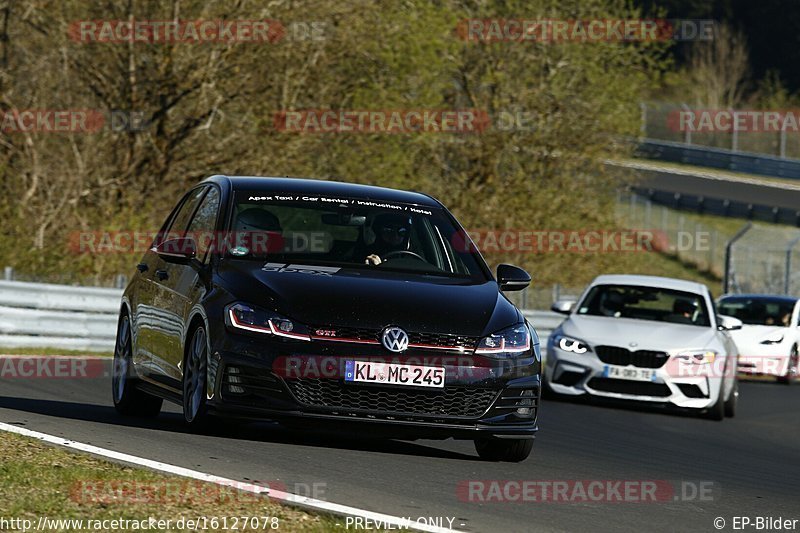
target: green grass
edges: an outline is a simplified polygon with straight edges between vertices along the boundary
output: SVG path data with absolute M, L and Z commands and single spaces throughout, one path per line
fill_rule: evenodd
M 176 528 L 174 521 L 182 517 L 277 517 L 280 531 L 302 531 L 317 532 L 342 531 L 343 519 L 327 515 L 313 514 L 274 502 L 263 496 L 230 490 L 217 490 L 214 485 L 162 475 L 151 471 L 117 464 L 89 456 L 50 446 L 35 440 L 8 433 L 0 433 L 0 517 L 30 519 L 35 525 L 42 515 L 52 519 L 110 520 L 118 519 L 143 520 L 150 518 L 173 520 L 173 531 L 195 531 L 187 528 Z M 96 487 L 110 487 L 112 481 L 116 487 L 128 487 L 129 493 Z M 260 527 L 240 527 L 239 531 L 264 531 L 273 529 Z M 206 531 L 224 531 L 221 526 Z M 77 529 L 67 527 L 59 531 L 72 531 Z M 148 493 L 145 488 L 157 489 Z
M 57 348 L 49 348 L 45 347 L 39 348 L 24 348 L 14 347 L 10 348 L 0 347 L 0 355 L 29 355 L 33 356 L 37 355 L 50 356 L 72 356 L 110 357 L 114 356 L 112 352 L 96 352 L 80 350 L 69 350 Z

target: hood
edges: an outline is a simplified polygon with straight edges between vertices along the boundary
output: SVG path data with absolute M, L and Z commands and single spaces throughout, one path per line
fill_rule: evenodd
M 759 343 L 768 337 L 783 332 L 785 337 L 788 332 L 788 328 L 781 326 L 753 325 L 744 324 L 740 330 L 734 330 L 730 332 L 731 336 L 735 342 L 739 343 L 743 342 L 748 343 Z
M 573 336 L 588 343 L 592 346 L 604 345 L 619 346 L 631 349 L 643 349 L 669 352 L 680 349 L 704 349 L 716 339 L 716 332 L 713 328 L 633 319 L 577 315 L 572 314 L 562 325 L 563 334 Z
M 516 309 L 499 291 L 495 281 L 478 282 L 474 280 L 361 269 L 342 269 L 307 265 L 262 263 L 257 261 L 227 260 L 219 266 L 218 274 L 224 281 L 225 288 L 241 301 L 276 311 L 299 322 L 314 326 L 331 325 L 380 329 L 390 324 L 412 331 L 478 336 L 486 335 L 521 321 L 521 316 Z

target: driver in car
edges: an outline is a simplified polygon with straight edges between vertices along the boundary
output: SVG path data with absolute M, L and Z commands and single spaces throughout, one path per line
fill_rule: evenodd
M 376 216 L 372 224 L 371 231 L 373 235 L 369 236 L 374 240 L 366 246 L 367 254 L 364 264 L 373 265 L 380 265 L 391 253 L 407 251 L 409 246 L 411 226 L 412 222 L 410 217 L 401 214 L 387 213 Z

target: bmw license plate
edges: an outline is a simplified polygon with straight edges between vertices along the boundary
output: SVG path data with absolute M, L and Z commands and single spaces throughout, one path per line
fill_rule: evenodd
M 347 360 L 345 364 L 345 382 L 356 382 L 386 384 L 392 384 L 410 386 L 443 388 L 445 379 L 445 369 L 441 367 L 434 367 L 388 363 L 368 362 Z
M 648 369 L 640 368 L 609 365 L 605 365 L 603 377 L 636 381 L 646 381 L 651 382 L 656 380 L 656 371 L 652 369 Z

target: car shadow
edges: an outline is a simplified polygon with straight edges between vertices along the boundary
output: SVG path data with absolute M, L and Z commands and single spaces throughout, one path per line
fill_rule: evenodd
M 286 428 L 277 423 L 230 420 L 212 417 L 206 426 L 196 431 L 186 426 L 180 413 L 164 411 L 156 418 L 126 417 L 118 414 L 113 406 L 40 399 L 0 396 L 0 408 L 66 419 L 118 426 L 186 434 L 197 434 L 234 440 L 364 451 L 387 454 L 425 456 L 435 458 L 480 461 L 477 455 L 462 454 L 411 441 L 388 438 L 377 438 L 371 435 L 360 434 L 356 437 L 346 437 L 331 431 L 298 430 Z M 28 427 L 28 422 L 6 421 L 10 424 L 36 431 L 36 427 Z

